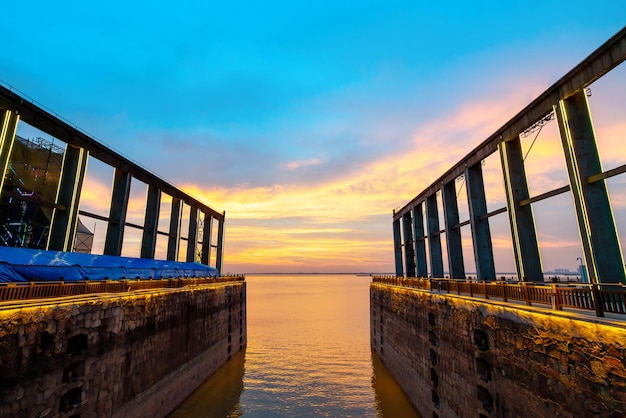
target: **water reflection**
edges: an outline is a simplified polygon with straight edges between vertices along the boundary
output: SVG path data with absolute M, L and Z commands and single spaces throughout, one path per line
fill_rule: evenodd
M 419 416 L 380 360 L 370 349 L 369 316 L 369 277 L 342 275 L 297 275 L 261 276 L 246 276 L 247 288 L 247 346 L 245 354 L 245 372 L 243 353 L 235 356 L 170 415 L 170 417 L 348 417 L 413 418 Z
M 220 417 L 235 418 L 242 416 L 240 405 L 240 397 L 243 390 L 243 385 L 245 354 L 245 349 L 234 355 L 226 364 L 219 369 L 167 417 L 170 418 L 188 418 L 192 417 L 203 418 L 216 418 Z
M 420 416 L 401 389 L 387 370 L 379 356 L 374 352 L 372 352 L 372 360 L 373 368 L 372 385 L 374 389 L 375 395 L 376 410 L 379 417 L 394 417 L 419 418 Z

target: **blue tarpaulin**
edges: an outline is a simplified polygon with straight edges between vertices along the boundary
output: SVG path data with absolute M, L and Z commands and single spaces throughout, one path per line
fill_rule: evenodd
M 198 263 L 159 260 L 68 252 L 36 250 L 25 248 L 0 247 L 0 282 L 49 281 L 55 281 L 104 280 L 166 278 L 207 277 L 216 277 L 220 274 L 217 269 Z

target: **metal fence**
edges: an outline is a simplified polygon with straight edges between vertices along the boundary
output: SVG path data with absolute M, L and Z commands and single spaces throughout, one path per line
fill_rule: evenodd
M 500 299 L 505 302 L 512 300 L 524 301 L 527 306 L 534 304 L 550 305 L 554 310 L 561 310 L 565 307 L 576 308 L 595 311 L 597 316 L 602 317 L 607 313 L 626 314 L 626 287 L 622 284 L 554 284 L 544 285 L 527 282 L 510 283 L 504 282 L 476 282 L 460 280 L 444 279 L 411 278 L 381 275 L 373 276 L 373 282 L 378 283 L 442 292 L 479 297 L 487 299 L 494 298 Z
M 74 282 L 38 282 L 0 283 L 0 301 L 22 300 L 59 297 L 101 293 L 120 293 L 138 290 L 168 288 L 178 288 L 186 286 L 237 281 L 245 281 L 245 275 L 230 275 L 228 276 L 197 278 L 175 278 L 165 279 L 131 280 L 78 281 Z

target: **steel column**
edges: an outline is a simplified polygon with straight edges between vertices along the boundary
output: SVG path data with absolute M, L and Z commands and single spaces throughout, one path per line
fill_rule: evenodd
M 426 198 L 427 220 L 428 236 L 430 260 L 431 274 L 433 278 L 441 278 L 444 276 L 442 255 L 442 249 L 440 237 L 440 228 L 437 205 L 436 194 L 432 194 Z
M 473 246 L 477 277 L 478 280 L 495 280 L 496 277 L 490 229 L 487 214 L 487 208 L 481 162 L 466 168 L 466 184 L 471 228 L 472 234 Z
M 126 171 L 116 168 L 114 174 L 113 187 L 111 199 L 110 211 L 104 247 L 104 254 L 117 256 L 121 255 L 126 217 L 128 206 L 130 192 L 131 180 L 132 176 Z
M 450 278 L 461 279 L 465 278 L 464 262 L 463 258 L 461 230 L 459 226 L 459 213 L 455 185 L 455 180 L 444 185 L 442 189 L 442 198 L 444 210 L 446 237 L 446 242 L 448 254 L 448 263 Z
M 203 227 L 202 243 L 201 250 L 201 259 L 200 261 L 202 264 L 209 265 L 210 261 L 211 246 L 212 230 L 212 217 L 208 212 L 204 212 Z
M 403 217 L 403 225 L 405 258 L 406 272 L 406 277 L 415 277 L 416 273 L 415 258 L 414 244 L 412 234 L 413 227 L 412 224 L 411 212 L 407 212 Z
M 160 211 L 161 195 L 161 191 L 157 186 L 150 184 L 148 186 L 146 206 L 144 221 L 144 225 L 141 249 L 141 257 L 146 258 L 153 259 L 155 255 L 157 237 L 158 223 Z
M 56 200 L 56 207 L 53 211 L 47 245 L 47 250 L 68 251 L 73 251 L 77 224 L 78 220 L 79 200 L 88 159 L 88 153 L 85 149 L 69 145 L 67 145 L 64 154 Z
M 172 197 L 172 203 L 170 221 L 167 254 L 167 260 L 178 261 L 178 254 L 180 242 L 181 215 L 183 202 L 179 198 Z
M 3 186 L 7 168 L 10 160 L 17 127 L 19 120 L 19 115 L 9 110 L 2 111 L 2 116 L 0 120 L 0 194 L 3 190 Z
M 401 230 L 400 220 L 394 220 L 393 223 L 394 252 L 395 260 L 395 273 L 397 277 L 403 277 L 404 275 L 402 253 Z
M 530 197 L 528 188 L 520 137 L 516 136 L 513 140 L 499 143 L 499 153 L 501 159 L 509 220 L 518 279 L 526 281 L 543 282 L 544 278 L 534 219 L 531 204 L 521 206 L 520 202 Z
M 414 234 L 416 258 L 416 263 L 417 277 L 428 277 L 428 267 L 427 263 L 425 237 L 423 213 L 422 202 L 413 208 L 413 220 Z
M 587 183 L 588 177 L 602 172 L 592 121 L 585 92 L 581 90 L 564 100 L 560 100 L 555 110 L 561 135 L 579 229 L 584 254 L 589 276 L 592 282 L 602 283 L 613 282 L 617 283 L 626 281 L 623 259 L 605 180 Z
M 224 214 L 224 219 L 218 222 L 217 250 L 216 253 L 216 263 L 215 267 L 220 273 L 223 273 L 223 257 L 224 235 L 225 213 Z
M 192 206 L 190 209 L 190 213 L 188 229 L 187 240 L 187 247 L 186 262 L 195 262 L 196 260 L 197 234 L 198 219 L 199 213 L 198 208 Z

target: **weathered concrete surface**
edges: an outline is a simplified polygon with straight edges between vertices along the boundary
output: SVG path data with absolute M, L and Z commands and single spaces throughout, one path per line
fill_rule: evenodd
M 371 283 L 371 345 L 422 415 L 427 417 L 530 417 L 551 416 L 574 417 L 626 417 L 626 323 L 609 323 L 590 317 L 573 318 L 555 313 L 537 311 L 459 297 L 442 295 L 394 286 Z
M 0 417 L 69 417 L 78 414 L 82 417 L 161 417 L 168 413 L 235 353 L 246 346 L 245 282 L 229 282 L 174 289 L 103 295 L 93 299 L 79 298 L 42 306 L 0 310 Z

